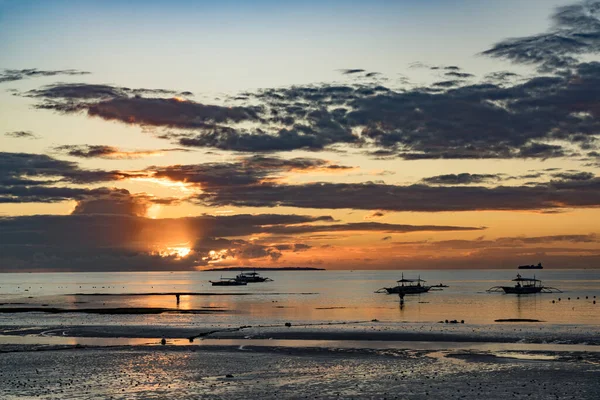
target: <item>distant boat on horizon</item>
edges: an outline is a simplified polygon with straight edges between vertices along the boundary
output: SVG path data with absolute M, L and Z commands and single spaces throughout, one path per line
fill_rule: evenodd
M 518 269 L 543 269 L 543 267 L 541 263 L 536 264 L 538 265 L 526 265 L 518 266 Z

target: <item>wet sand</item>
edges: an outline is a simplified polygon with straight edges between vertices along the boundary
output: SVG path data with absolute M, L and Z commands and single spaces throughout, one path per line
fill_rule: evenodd
M 492 327 L 446 324 L 403 324 L 374 321 L 347 321 L 338 323 L 294 325 L 242 326 L 201 326 L 197 327 L 73 325 L 65 326 L 0 326 L 0 399 L 227 399 L 250 398 L 264 399 L 299 398 L 337 399 L 342 398 L 413 399 L 434 398 L 457 399 L 600 399 L 600 346 L 587 344 L 596 336 L 595 327 L 565 327 L 544 333 L 542 324 L 533 332 L 530 322 L 520 325 L 497 324 Z M 160 345 L 161 337 L 167 338 L 167 345 Z
M 386 321 L 347 321 L 320 323 L 291 324 L 287 327 L 284 323 L 245 325 L 199 323 L 192 327 L 187 324 L 180 326 L 173 324 L 166 325 L 151 319 L 147 325 L 119 325 L 117 320 L 109 315 L 110 319 L 103 321 L 111 324 L 98 323 L 93 325 L 84 324 L 81 319 L 65 321 L 62 325 L 47 324 L 38 319 L 20 324 L 0 325 L 0 336 L 18 335 L 79 337 L 118 338 L 152 338 L 183 339 L 194 337 L 221 339 L 261 339 L 288 340 L 403 341 L 513 343 L 582 344 L 596 346 L 600 345 L 597 326 L 550 326 L 544 323 L 507 323 L 486 324 L 406 323 Z M 0 338 L 0 345 L 4 341 Z
M 319 348 L 292 348 L 244 346 L 238 347 L 227 346 L 206 348 L 174 346 L 150 346 L 98 348 L 65 346 L 45 347 L 18 346 L 11 349 L 4 345 L 0 356 L 0 398 L 9 400 L 27 398 L 58 399 L 176 399 L 200 398 L 219 399 L 258 398 L 262 399 L 301 398 L 336 399 L 340 398 L 417 399 L 429 398 L 464 399 L 549 399 L 600 399 L 600 355 L 588 353 L 522 353 L 456 352 Z

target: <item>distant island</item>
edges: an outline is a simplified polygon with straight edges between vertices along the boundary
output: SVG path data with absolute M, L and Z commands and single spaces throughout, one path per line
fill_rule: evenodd
M 253 270 L 260 271 L 318 271 L 325 270 L 324 268 L 302 267 L 261 267 L 257 268 L 251 267 L 230 267 L 226 268 L 218 268 L 206 269 L 202 271 L 250 271 L 248 270 L 255 271 Z

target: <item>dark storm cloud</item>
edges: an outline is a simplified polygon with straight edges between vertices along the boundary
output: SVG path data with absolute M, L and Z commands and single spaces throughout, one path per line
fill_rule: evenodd
M 553 26 L 548 32 L 530 36 L 508 39 L 500 42 L 481 54 L 499 58 L 503 58 L 518 63 L 538 65 L 541 69 L 546 71 L 575 66 L 579 57 L 585 54 L 598 54 L 600 50 L 600 1 L 588 0 L 571 5 L 557 8 L 552 16 Z
M 600 207 L 600 179 L 595 178 L 587 181 L 555 181 L 524 186 L 472 187 L 453 187 L 418 185 L 398 186 L 373 183 L 352 184 L 336 183 L 315 183 L 300 185 L 281 185 L 264 183 L 259 185 L 237 186 L 227 186 L 205 191 L 197 196 L 198 201 L 211 206 L 277 206 L 340 209 L 345 208 L 352 209 L 429 212 L 489 210 L 533 210 L 556 209 L 574 207 Z
M 12 132 L 7 132 L 6 131 L 5 136 L 13 138 L 18 138 L 35 139 L 39 139 L 39 136 L 30 131 L 14 131 Z
M 424 178 L 423 182 L 431 184 L 448 185 L 459 185 L 472 184 L 485 183 L 500 180 L 501 176 L 497 174 L 479 174 L 461 173 L 459 174 L 448 174 Z
M 64 145 L 53 148 L 54 150 L 60 153 L 64 153 L 70 156 L 82 158 L 122 159 L 133 159 L 162 154 L 168 152 L 188 152 L 192 150 L 181 148 L 174 148 L 150 150 L 123 150 L 113 146 L 101 145 Z
M 3 72 L 0 72 L 0 83 L 4 82 L 8 82 L 17 81 L 29 78 L 36 77 L 44 77 L 62 75 L 85 75 L 90 74 L 90 72 L 74 70 L 73 69 L 61 70 L 39 70 L 34 68 L 32 69 L 23 69 L 19 70 L 15 69 L 4 69 Z

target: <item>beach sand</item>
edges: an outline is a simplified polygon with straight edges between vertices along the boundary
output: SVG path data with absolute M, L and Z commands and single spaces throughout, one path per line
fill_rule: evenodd
M 3 345 L 0 350 L 0 398 L 5 399 L 206 399 L 356 398 L 421 399 L 426 398 L 465 399 L 600 399 L 600 353 L 558 353 L 454 351 L 382 350 L 296 347 L 288 348 L 265 346 L 142 346 L 98 347 Z

